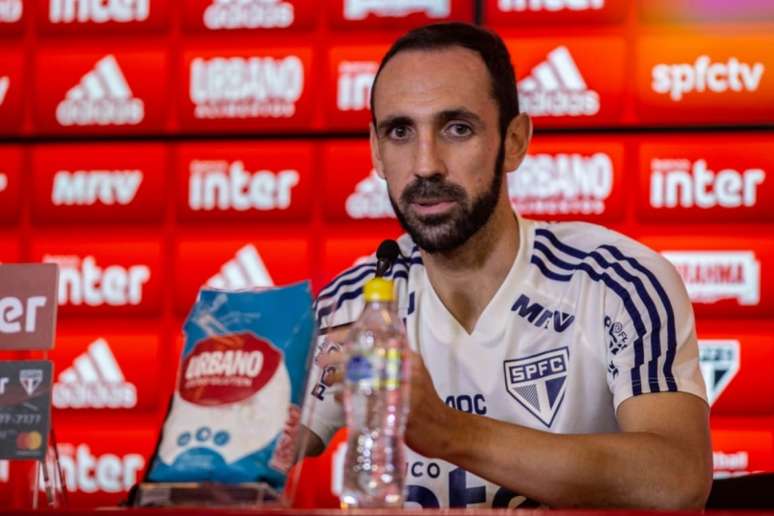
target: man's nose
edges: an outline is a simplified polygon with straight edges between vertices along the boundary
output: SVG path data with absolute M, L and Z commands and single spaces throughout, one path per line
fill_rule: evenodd
M 445 164 L 436 138 L 429 130 L 425 132 L 420 132 L 415 150 L 414 171 L 414 176 L 428 177 L 446 174 Z

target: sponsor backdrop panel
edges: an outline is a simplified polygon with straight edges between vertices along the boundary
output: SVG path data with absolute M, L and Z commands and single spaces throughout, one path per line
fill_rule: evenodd
M 182 143 L 177 150 L 178 196 L 177 203 L 179 219 L 185 221 L 210 221 L 237 220 L 261 222 L 280 221 L 307 221 L 310 217 L 313 186 L 313 175 L 316 171 L 313 144 L 299 141 L 257 142 L 229 142 Z
M 12 263 L 19 262 L 21 257 L 20 244 L 20 236 L 7 232 L 0 232 L 0 263 Z
M 159 397 L 160 383 L 159 379 L 160 373 L 165 375 L 174 374 L 173 368 L 163 367 L 159 355 L 161 340 L 159 333 L 151 333 L 154 323 L 144 322 L 137 332 L 116 331 L 103 324 L 101 332 L 99 322 L 87 331 L 83 328 L 73 327 L 64 321 L 59 325 L 55 349 L 49 354 L 54 363 L 55 381 L 52 396 L 53 407 L 79 416 L 79 421 L 86 421 L 88 411 L 99 410 L 102 417 L 129 412 L 145 412 L 158 409 L 165 401 Z
M 742 430 L 726 429 L 721 423 L 720 428 L 712 430 L 714 472 L 716 477 L 724 477 L 755 472 L 774 471 L 774 433 L 771 429 L 772 420 L 763 419 L 761 423 L 760 429 Z
M 110 239 L 93 235 L 67 238 L 50 234 L 37 234 L 31 241 L 31 260 L 60 264 L 58 297 L 61 315 L 79 314 L 94 317 L 105 315 L 121 316 L 140 315 L 157 315 L 160 311 L 162 289 L 165 281 L 162 277 L 162 247 L 159 240 L 125 237 Z
M 770 317 L 774 310 L 774 238 L 760 238 L 687 236 L 677 237 L 642 237 L 642 242 L 658 251 L 673 264 L 684 281 L 688 294 L 694 305 L 694 312 L 700 317 L 740 318 L 745 317 Z M 686 234 L 691 234 L 689 229 Z
M 703 135 L 695 134 L 665 137 L 645 138 L 639 149 L 640 188 L 637 206 L 642 220 L 671 223 L 677 220 L 689 222 L 722 223 L 726 222 L 759 223 L 774 221 L 774 156 L 770 153 L 774 145 L 774 134 L 739 133 L 735 135 Z
M 628 9 L 634 3 L 628 0 L 484 0 L 483 7 L 484 22 L 496 29 L 502 27 L 514 27 L 521 28 L 525 26 L 542 25 L 604 24 L 617 23 L 623 21 Z
M 536 219 L 575 220 L 580 219 L 604 223 L 619 222 L 623 219 L 628 187 L 624 186 L 625 148 L 624 142 L 604 137 L 584 136 L 580 137 L 562 136 L 541 136 L 537 135 L 530 145 L 528 153 L 519 168 L 508 175 L 508 187 L 512 205 L 523 216 Z
M 225 130 L 262 131 L 307 130 L 311 125 L 316 93 L 315 82 L 312 72 L 313 49 L 309 47 L 280 48 L 265 47 L 250 49 L 193 49 L 185 51 L 183 55 L 180 88 L 178 95 L 179 119 L 182 131 L 209 132 Z
M 20 42 L 15 43 L 0 41 L 0 134 L 13 134 L 21 132 L 23 112 L 25 82 L 23 48 Z
M 68 506 L 75 508 L 81 507 L 114 506 L 126 498 L 129 489 L 142 478 L 155 445 L 158 432 L 156 425 L 119 425 L 104 422 L 87 429 L 82 424 L 58 425 L 56 430 L 60 463 L 68 491 Z
M 174 284 L 176 306 L 179 313 L 184 314 L 190 310 L 199 289 L 206 286 L 220 288 L 239 289 L 282 285 L 311 278 L 311 267 L 309 251 L 309 243 L 305 234 L 264 237 L 260 237 L 257 229 L 244 232 L 242 238 L 227 238 L 219 234 L 208 238 L 200 235 L 180 239 L 176 246 Z
M 110 51 L 98 52 L 75 49 L 68 50 L 40 50 L 36 57 L 36 74 L 34 118 L 38 132 L 46 134 L 118 134 L 159 133 L 164 129 L 166 118 L 168 82 L 167 54 L 163 51 Z
M 381 59 L 389 48 L 391 42 L 387 39 L 383 44 L 350 46 L 334 46 L 328 50 L 328 78 L 325 84 L 326 90 L 324 105 L 327 127 L 331 129 L 366 131 L 371 121 L 370 104 L 371 87 Z
M 308 31 L 315 28 L 319 18 L 320 10 L 324 3 L 317 0 L 282 0 L 253 2 L 237 1 L 187 0 L 182 15 L 184 30 L 194 33 L 219 32 L 226 33 L 236 30 L 259 32 L 268 31 Z
M 412 1 L 370 0 L 329 0 L 328 16 L 333 29 L 405 29 L 429 23 L 447 21 L 465 21 L 472 22 L 474 15 L 474 0 L 428 0 Z
M 626 43 L 622 37 L 574 37 L 532 38 L 520 37 L 506 39 L 516 73 L 520 109 L 532 115 L 536 127 L 562 127 L 616 125 L 622 122 L 626 76 Z
M 774 66 L 774 56 L 769 50 L 774 44 L 774 35 L 758 35 L 741 36 L 707 35 L 641 36 L 637 42 L 636 91 L 639 117 L 644 123 L 660 125 L 681 125 L 701 123 L 755 123 L 774 121 L 774 76 L 771 71 Z
M 101 222 L 160 222 L 165 206 L 164 196 L 166 191 L 167 147 L 160 143 L 132 143 L 110 144 L 89 143 L 85 144 L 71 144 L 37 145 L 32 152 L 33 192 L 32 204 L 34 221 L 42 223 Z
M 0 224 L 11 222 L 18 220 L 21 203 L 21 182 L 23 166 L 23 147 L 19 146 L 4 145 L 0 145 Z
M 774 20 L 774 3 L 758 0 L 736 0 L 732 2 L 697 2 L 693 0 L 642 0 L 638 2 L 639 6 L 640 19 L 645 22 L 661 22 L 671 24 L 686 24 L 694 22 L 722 22 L 726 23 L 745 22 L 762 22 Z
M 103 34 L 125 34 L 130 35 L 164 31 L 168 30 L 170 19 L 170 6 L 174 0 L 90 1 L 56 0 L 27 0 L 27 6 L 34 4 L 36 8 L 35 17 L 40 34 L 74 35 Z
M 774 415 L 774 378 L 770 373 L 770 365 L 774 359 L 774 336 L 751 332 L 745 329 L 746 323 L 732 322 L 726 324 L 730 331 L 724 332 L 702 331 L 699 320 L 699 344 L 701 369 L 707 385 L 707 393 L 712 409 L 713 416 L 735 416 Z

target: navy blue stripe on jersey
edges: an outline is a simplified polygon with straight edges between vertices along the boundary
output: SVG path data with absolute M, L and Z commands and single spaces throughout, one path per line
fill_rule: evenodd
M 644 351 L 642 341 L 647 332 L 646 328 L 634 303 L 630 293 L 608 274 L 595 271 L 588 263 L 582 262 L 575 264 L 564 262 L 542 243 L 536 240 L 533 245 L 535 249 L 540 250 L 549 262 L 565 270 L 580 270 L 586 272 L 593 281 L 601 281 L 620 297 L 635 327 L 638 336 L 634 341 L 633 345 L 635 353 L 635 364 L 644 364 Z M 632 386 L 633 394 L 637 395 L 642 393 L 639 367 L 635 367 L 631 370 L 632 378 Z
M 659 392 L 658 360 L 661 355 L 661 319 L 653 299 L 650 295 L 639 277 L 634 276 L 624 269 L 620 263 L 609 262 L 596 250 L 589 252 L 580 251 L 561 242 L 554 234 L 547 230 L 537 230 L 542 231 L 541 236 L 545 237 L 558 249 L 567 254 L 582 260 L 591 258 L 604 268 L 612 268 L 621 278 L 634 286 L 648 313 L 651 323 L 650 334 L 651 358 L 648 362 L 648 382 L 651 392 Z M 642 362 L 634 363 L 637 370 L 644 362 L 644 353 Z
M 639 277 L 632 275 L 616 262 L 609 262 L 597 251 L 585 252 L 562 243 L 554 234 L 547 230 L 538 229 L 535 236 L 542 236 L 558 249 L 566 254 L 583 260 L 592 259 L 605 269 L 610 268 L 623 280 L 634 286 L 638 296 L 647 310 L 652 326 L 650 330 L 651 358 L 648 363 L 648 385 L 651 392 L 660 392 L 658 373 L 658 360 L 661 355 L 661 344 L 660 340 L 661 328 L 661 320 L 654 301 L 650 295 Z M 641 337 L 635 342 L 635 362 L 634 367 L 631 371 L 634 394 L 639 394 L 637 387 L 641 384 L 640 368 L 644 363 L 644 350 L 636 348 L 638 343 L 641 348 L 642 344 Z M 536 241 L 536 248 L 546 247 L 540 242 Z M 667 378 L 671 377 L 671 369 L 669 374 L 664 374 Z M 671 385 L 667 382 L 668 389 L 672 391 Z
M 538 256 L 534 255 L 529 260 L 539 268 L 543 275 L 551 279 L 564 282 L 568 282 L 572 279 L 572 275 L 565 275 L 559 274 L 550 270 L 542 260 Z
M 664 288 L 655 275 L 634 258 L 623 255 L 621 251 L 615 247 L 610 245 L 603 245 L 599 247 L 606 250 L 616 259 L 625 261 L 633 266 L 637 270 L 643 273 L 648 279 L 656 291 L 658 296 L 665 308 L 667 316 L 667 351 L 663 369 L 667 384 L 670 391 L 677 391 L 676 383 L 672 372 L 672 368 L 676 353 L 677 344 L 676 340 L 676 326 L 674 312 L 671 302 Z
M 332 280 L 322 289 L 318 295 L 318 297 L 328 296 L 327 295 L 331 290 L 338 287 L 338 282 L 346 277 L 349 277 L 353 274 L 366 268 L 373 268 L 375 271 L 376 265 L 376 261 L 361 264 L 350 268 L 344 271 L 338 275 Z
M 376 266 L 372 264 L 372 266 L 361 268 L 359 273 L 355 276 L 349 277 L 338 282 L 335 287 L 319 294 L 317 300 L 321 301 L 335 297 L 336 295 L 342 288 L 359 283 L 369 276 L 375 274 Z

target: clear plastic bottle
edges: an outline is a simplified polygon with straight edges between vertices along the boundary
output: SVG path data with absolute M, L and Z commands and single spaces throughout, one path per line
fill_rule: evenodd
M 344 400 L 347 418 L 348 434 L 347 450 L 344 462 L 342 491 L 340 499 L 343 508 L 367 507 L 402 507 L 404 498 L 405 463 L 403 438 L 409 402 L 408 367 L 408 346 L 404 328 L 394 308 L 392 281 L 376 277 L 364 285 L 365 309 L 350 331 L 346 349 L 347 355 L 344 384 Z

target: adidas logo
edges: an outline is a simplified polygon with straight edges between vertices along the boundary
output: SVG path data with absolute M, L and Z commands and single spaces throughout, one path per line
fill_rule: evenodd
M 144 119 L 144 104 L 141 99 L 135 98 L 114 56 L 109 54 L 97 62 L 93 70 L 84 75 L 79 84 L 69 90 L 66 94 L 65 99 L 58 104 L 56 111 L 56 119 L 62 126 L 107 125 L 137 125 Z
M 274 286 L 274 283 L 265 265 L 256 248 L 252 244 L 248 244 L 237 251 L 234 258 L 223 265 L 219 273 L 209 279 L 206 284 L 209 287 L 228 290 L 238 290 L 243 289 Z
M 346 200 L 345 207 L 346 212 L 352 219 L 366 219 L 395 218 L 395 213 L 389 201 L 387 186 L 385 180 L 378 176 L 375 170 L 372 170 L 368 177 L 358 183 L 355 188 L 355 192 L 349 195 Z
M 52 404 L 59 409 L 100 409 L 104 408 L 117 409 L 129 409 L 135 407 L 137 403 L 137 394 L 135 385 L 126 381 L 120 368 L 109 346 L 105 339 L 99 338 L 90 344 L 87 351 L 74 359 L 73 365 L 60 373 L 57 381 L 54 385 L 52 395 Z
M 548 59 L 534 67 L 530 76 L 526 77 L 518 82 L 519 95 L 527 112 L 535 116 L 592 116 L 598 113 L 600 108 L 600 98 L 598 92 L 588 88 L 568 49 L 564 46 L 560 46 L 548 53 Z

